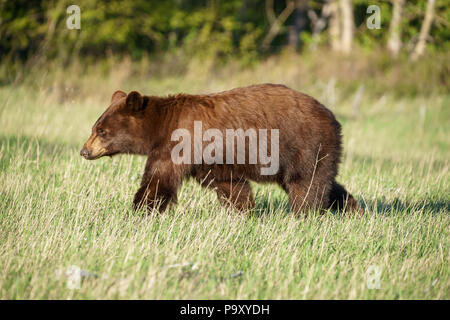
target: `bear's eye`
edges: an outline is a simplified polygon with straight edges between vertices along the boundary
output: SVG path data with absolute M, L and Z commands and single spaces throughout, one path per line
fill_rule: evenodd
M 106 135 L 106 131 L 102 129 L 99 129 L 97 132 L 99 136 L 104 137 Z

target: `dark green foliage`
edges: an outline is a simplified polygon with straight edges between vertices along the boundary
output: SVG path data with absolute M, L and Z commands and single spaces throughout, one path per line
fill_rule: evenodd
M 116 55 L 127 55 L 137 59 L 144 56 L 182 48 L 186 55 L 213 55 L 223 59 L 235 55 L 248 60 L 255 58 L 263 53 L 260 48 L 262 40 L 269 29 L 269 25 L 265 10 L 265 0 L 229 0 L 225 1 L 207 0 L 198 1 L 182 0 L 149 1 L 143 0 L 121 1 L 79 0 L 75 2 L 81 8 L 81 30 L 70 30 L 66 28 L 67 8 L 74 1 L 62 0 L 47 1 L 41 0 L 18 0 L 12 1 L 0 0 L 0 57 L 23 61 L 37 55 L 43 55 L 47 58 L 56 58 L 69 59 L 75 55 L 94 58 Z M 355 36 L 360 45 L 371 49 L 385 42 L 391 16 L 392 6 L 388 1 L 379 1 L 357 0 L 354 4 L 355 26 L 357 31 Z M 405 50 L 416 41 L 426 7 L 426 0 L 407 1 L 403 18 L 403 41 L 406 45 Z M 450 19 L 450 9 L 445 0 L 438 0 L 436 4 L 436 18 L 431 31 L 430 47 L 436 50 L 448 50 L 450 34 L 448 23 Z M 380 5 L 382 28 L 378 30 L 368 30 L 365 24 L 368 15 L 365 10 L 372 4 Z M 287 31 L 289 25 L 293 24 L 293 15 L 291 15 L 271 45 L 269 52 L 278 51 L 287 44 Z M 319 14 L 325 1 L 311 0 L 308 5 Z M 310 37 L 312 28 L 309 22 L 301 38 L 306 42 Z M 278 15 L 285 7 L 285 1 L 275 1 L 275 11 Z

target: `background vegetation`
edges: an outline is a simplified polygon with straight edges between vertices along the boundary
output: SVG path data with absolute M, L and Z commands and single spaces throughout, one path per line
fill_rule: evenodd
M 262 0 L 200 1 L 14 1 L 0 1 L 0 299 L 158 298 L 327 299 L 331 298 L 382 299 L 450 299 L 450 249 L 450 202 L 449 165 L 450 151 L 450 75 L 449 34 L 450 7 L 445 0 L 411 1 L 266 1 Z M 162 215 L 135 213 L 129 209 L 146 159 L 126 156 L 88 162 L 79 157 L 79 150 L 90 133 L 91 126 L 107 106 L 112 93 L 118 89 L 161 95 L 180 92 L 203 93 L 263 82 L 282 83 L 318 98 L 336 114 L 344 129 L 344 155 L 338 178 L 366 208 L 366 215 L 360 219 L 327 213 L 298 220 L 289 214 L 287 196 L 274 185 L 253 185 L 258 207 L 246 217 L 221 208 L 214 194 L 189 180 L 183 185 L 178 205 Z M 69 289 L 63 272 L 73 264 L 97 276 L 85 279 L 78 290 Z M 81 9 L 81 30 L 70 30 L 66 27 L 67 7 L 76 3 Z M 381 8 L 381 29 L 368 29 L 366 8 L 373 3 Z M 367 269 L 373 264 L 381 268 L 380 290 L 367 288 Z M 398 26 L 392 29 L 394 6 L 401 8 Z M 430 6 L 433 10 L 428 31 L 422 32 Z M 392 30 L 400 30 L 398 39 Z
M 156 1 L 95 1 L 80 0 L 75 3 L 81 8 L 81 29 L 67 29 L 66 23 L 70 16 L 65 10 L 73 2 L 66 0 L 55 1 L 0 0 L 0 83 L 6 84 L 21 80 L 31 73 L 67 71 L 68 66 L 75 66 L 73 71 L 83 74 L 90 66 L 101 64 L 104 76 L 113 71 L 118 61 L 129 60 L 133 62 L 133 76 L 156 77 L 178 76 L 190 71 L 217 73 L 217 69 L 232 64 L 238 64 L 236 68 L 247 69 L 283 52 L 290 51 L 303 53 L 292 61 L 291 69 L 304 68 L 303 81 L 329 80 L 333 78 L 347 82 L 349 76 L 360 81 L 374 79 L 381 90 L 398 88 L 409 93 L 446 92 L 449 86 L 450 72 L 448 53 L 450 46 L 450 7 L 445 0 L 388 1 L 342 0 L 302 0 L 274 1 L 266 0 L 196 1 L 178 0 Z M 372 14 L 366 12 L 370 4 L 380 7 L 380 29 L 369 29 L 367 21 Z M 347 64 L 341 65 L 342 56 L 350 56 Z M 398 11 L 399 19 L 392 19 L 394 10 Z M 421 52 L 420 45 L 426 45 L 426 50 Z M 428 8 L 432 17 L 426 20 Z M 327 56 L 331 52 L 339 56 Z M 417 60 L 414 65 L 409 60 Z M 345 14 L 345 7 L 350 14 Z

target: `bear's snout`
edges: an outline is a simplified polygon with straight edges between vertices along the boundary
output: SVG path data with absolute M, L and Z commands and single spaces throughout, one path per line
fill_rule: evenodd
M 91 153 L 88 149 L 84 148 L 80 151 L 80 155 L 87 159 L 89 159 L 90 155 L 91 157 Z

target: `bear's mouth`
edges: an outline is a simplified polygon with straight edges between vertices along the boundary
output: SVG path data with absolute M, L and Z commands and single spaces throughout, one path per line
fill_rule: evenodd
M 115 155 L 121 153 L 117 151 L 108 151 L 105 149 L 103 150 L 101 150 L 101 152 L 97 154 L 94 155 L 84 156 L 86 160 L 95 160 L 105 156 L 107 156 L 111 157 Z
M 88 160 L 95 160 L 100 158 L 104 156 L 105 154 L 103 153 L 101 154 L 97 154 L 99 155 L 84 157 Z
M 89 153 L 85 155 L 82 155 L 88 160 L 95 160 L 106 155 L 108 153 L 106 149 L 102 149 L 98 152 L 93 154 L 92 152 Z
M 119 153 L 118 151 L 108 151 L 106 150 L 97 155 L 92 157 L 92 158 L 88 159 L 90 160 L 94 160 L 98 159 L 102 157 L 108 156 L 111 157 Z

